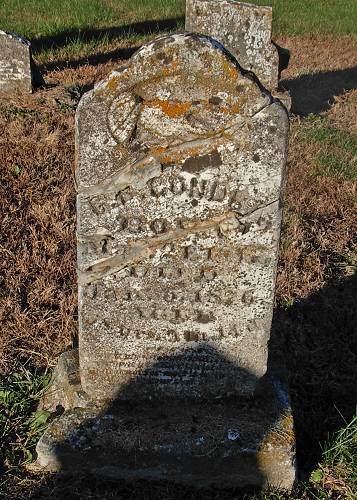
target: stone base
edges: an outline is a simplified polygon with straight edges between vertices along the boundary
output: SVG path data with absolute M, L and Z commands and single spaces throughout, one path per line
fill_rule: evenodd
M 220 487 L 263 487 L 269 484 L 290 490 L 296 478 L 295 457 L 295 440 L 292 417 L 289 409 L 287 395 L 282 385 L 276 381 L 263 382 L 261 393 L 253 400 L 227 399 L 213 401 L 142 401 L 138 402 L 120 401 L 111 403 L 104 408 L 90 403 L 86 406 L 69 409 L 53 421 L 37 445 L 38 465 L 48 470 L 84 471 L 116 478 L 163 480 L 189 484 L 199 487 L 213 486 Z M 63 356 L 60 362 L 62 367 L 69 366 L 73 373 L 73 363 L 64 363 Z M 65 357 L 75 358 L 74 354 L 66 353 Z M 74 400 L 72 386 L 70 400 Z M 57 369 L 57 380 L 61 370 Z

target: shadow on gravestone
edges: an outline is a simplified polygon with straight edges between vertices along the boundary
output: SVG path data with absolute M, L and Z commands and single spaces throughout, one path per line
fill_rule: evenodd
M 234 487 L 254 489 L 266 486 L 268 480 L 287 481 L 281 475 L 286 473 L 285 460 L 292 459 L 291 445 L 294 441 L 288 396 L 283 384 L 276 379 L 265 378 L 260 381 L 254 399 L 225 395 L 222 383 L 222 396 L 214 399 L 188 398 L 166 398 L 167 386 L 172 384 L 179 370 L 192 365 L 192 348 L 179 354 L 162 358 L 142 372 L 131 382 L 124 386 L 113 401 L 103 408 L 95 405 L 67 410 L 62 416 L 51 424 L 50 430 L 41 440 L 37 449 L 41 464 L 51 469 L 71 474 L 75 471 L 116 479 L 135 480 L 141 479 L 171 481 L 196 487 Z M 223 357 L 216 349 L 206 343 L 202 343 L 194 348 L 198 357 L 209 358 L 212 364 L 218 364 L 236 380 L 246 376 L 246 371 Z M 206 372 L 203 365 L 202 371 L 194 370 L 192 375 L 198 393 L 220 382 Z M 154 395 L 150 398 L 140 399 L 142 393 Z M 275 454 L 272 458 L 272 447 Z
M 343 94 L 345 92 L 357 88 L 357 67 L 353 67 L 334 71 L 324 71 L 306 74 L 300 76 L 295 78 L 285 79 L 280 82 L 281 86 L 289 91 L 292 101 L 292 113 L 305 116 L 311 113 L 318 114 L 325 112 L 333 105 L 335 97 Z

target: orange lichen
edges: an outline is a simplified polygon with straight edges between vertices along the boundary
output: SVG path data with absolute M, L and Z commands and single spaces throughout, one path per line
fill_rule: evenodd
M 151 154 L 155 156 L 155 155 L 159 155 L 163 153 L 167 148 L 162 146 L 153 146 L 149 148 L 151 149 L 150 150 Z
M 224 72 L 228 74 L 231 78 L 236 78 L 238 77 L 238 73 L 236 68 L 230 63 L 228 61 L 224 60 L 222 64 L 223 64 L 223 68 Z
M 236 114 L 240 112 L 241 110 L 241 104 L 237 102 L 232 105 L 233 106 L 227 107 L 222 107 L 218 108 L 218 111 L 225 114 Z
M 164 100 L 157 99 L 152 101 L 148 101 L 146 104 L 153 107 L 159 108 L 168 116 L 172 118 L 173 117 L 181 116 L 187 112 L 191 105 L 191 102 L 171 102 Z
M 178 66 L 178 61 L 173 61 L 172 63 L 165 67 L 162 71 L 163 76 L 168 76 L 174 73 L 176 70 Z
M 175 151 L 168 151 L 167 153 L 160 156 L 160 161 L 164 164 L 179 162 L 182 162 L 189 157 L 194 157 L 198 156 L 203 153 L 209 153 L 217 147 L 215 143 L 210 145 L 205 144 L 203 145 L 197 146 L 190 148 L 182 148 Z
M 168 154 L 165 154 L 160 157 L 160 161 L 163 163 L 171 163 L 183 161 L 188 157 L 193 157 L 197 156 L 201 153 L 203 148 L 198 146 L 197 147 L 188 149 L 182 149 L 174 151 L 172 151 Z
M 117 89 L 118 82 L 119 80 L 119 76 L 114 76 L 109 80 L 107 84 L 107 88 L 114 91 Z

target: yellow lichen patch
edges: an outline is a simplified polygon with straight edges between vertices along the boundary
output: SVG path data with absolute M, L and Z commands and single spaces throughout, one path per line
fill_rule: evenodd
M 109 80 L 107 84 L 107 88 L 113 91 L 115 91 L 117 88 L 118 83 L 119 79 L 119 76 L 114 76 Z
M 237 69 L 229 62 L 225 60 L 223 60 L 223 68 L 224 72 L 230 76 L 232 78 L 238 78 L 239 75 Z
M 287 460 L 288 457 L 295 444 L 295 437 L 293 425 L 293 420 L 291 414 L 283 417 L 275 428 L 268 432 L 264 439 L 256 456 L 257 462 L 261 471 L 262 471 L 269 476 L 274 470 L 277 464 Z
M 186 158 L 190 157 L 194 157 L 198 156 L 204 152 L 205 154 L 207 151 L 207 145 L 202 146 L 197 146 L 190 148 L 184 148 L 173 151 L 168 151 L 167 154 L 160 155 L 160 161 L 164 164 L 170 163 L 183 162 Z
M 164 76 L 168 76 L 174 74 L 177 69 L 178 65 L 178 61 L 173 61 L 172 63 L 165 67 L 162 71 L 162 75 Z
M 262 442 L 260 450 L 263 452 L 271 447 L 293 445 L 295 441 L 295 436 L 293 424 L 293 419 L 291 414 L 283 416 L 278 425 L 267 434 Z
M 146 105 L 154 107 L 159 108 L 168 116 L 172 118 L 175 117 L 184 115 L 187 112 L 191 105 L 191 102 L 183 101 L 185 102 L 171 102 L 164 100 L 157 99 L 155 100 L 146 102 Z
M 162 154 L 167 148 L 162 146 L 153 146 L 149 148 L 151 149 L 150 150 L 151 154 L 155 156 L 158 155 Z

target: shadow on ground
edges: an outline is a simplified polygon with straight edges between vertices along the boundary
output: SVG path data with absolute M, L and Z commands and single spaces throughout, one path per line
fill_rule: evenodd
M 334 97 L 342 94 L 357 87 L 357 67 L 347 68 L 347 69 L 332 71 L 324 71 L 313 73 L 305 74 L 295 78 L 282 80 L 280 83 L 281 87 L 286 89 L 290 92 L 292 100 L 292 113 L 303 116 L 307 115 L 311 113 L 318 114 L 328 110 L 334 102 Z
M 321 446 L 332 433 L 340 429 L 351 420 L 356 411 L 357 395 L 357 274 L 349 278 L 326 286 L 306 299 L 285 310 L 280 308 L 275 312 L 270 349 L 270 371 L 274 372 L 280 366 L 285 364 L 288 374 L 294 419 L 296 428 L 298 463 L 300 467 L 300 473 L 303 477 L 313 469 L 321 458 Z
M 151 20 L 139 22 L 117 27 L 110 27 L 99 29 L 69 30 L 61 32 L 56 35 L 36 38 L 31 41 L 35 57 L 36 54 L 47 49 L 57 50 L 62 48 L 74 41 L 78 40 L 82 43 L 87 43 L 96 42 L 101 39 L 110 42 L 115 40 L 120 41 L 132 37 L 149 36 L 147 35 L 157 36 L 161 33 L 183 30 L 184 17 L 178 17 L 169 19 L 157 20 Z M 118 48 L 109 52 L 96 54 L 76 60 L 67 61 L 61 60 L 53 61 L 40 67 L 43 70 L 50 71 L 58 69 L 69 68 L 75 69 L 86 64 L 95 65 L 103 64 L 112 60 L 116 60 L 128 59 L 140 47 L 139 46 Z
M 58 34 L 35 38 L 31 41 L 33 49 L 36 52 L 48 49 L 59 49 L 65 47 L 70 42 L 78 39 L 84 43 L 95 42 L 100 38 L 104 38 L 109 41 L 130 36 L 140 36 L 158 33 L 161 31 L 170 31 L 182 27 L 184 21 L 184 17 L 171 18 L 158 20 L 148 20 L 120 26 L 116 27 L 109 27 L 97 29 L 90 28 L 69 30 L 60 32 Z

